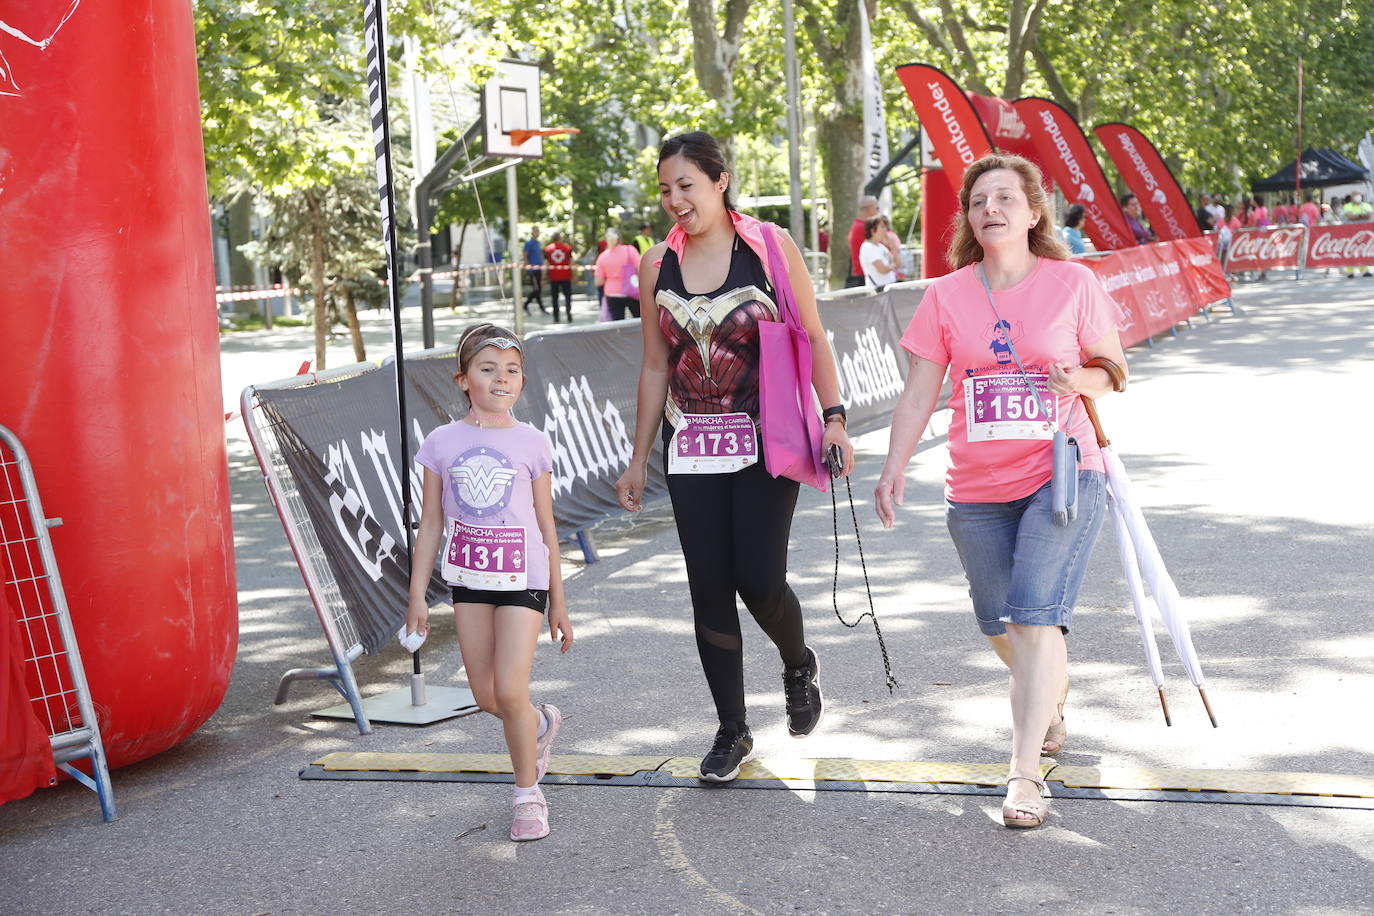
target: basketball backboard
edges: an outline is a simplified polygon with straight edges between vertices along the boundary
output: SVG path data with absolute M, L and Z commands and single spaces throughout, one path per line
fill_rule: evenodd
M 535 135 L 518 144 L 510 134 L 516 130 L 536 130 L 543 127 L 540 94 L 540 69 L 537 64 L 512 60 L 498 62 L 496 73 L 487 81 L 482 92 L 483 152 L 488 157 L 535 159 L 543 156 L 543 137 Z

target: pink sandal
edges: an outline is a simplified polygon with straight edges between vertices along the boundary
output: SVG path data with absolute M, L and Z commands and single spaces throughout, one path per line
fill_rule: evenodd
M 549 832 L 548 805 L 540 791 L 538 797 L 521 802 L 516 802 L 513 806 L 513 819 L 510 834 L 511 840 L 519 842 L 536 840 L 547 836 Z

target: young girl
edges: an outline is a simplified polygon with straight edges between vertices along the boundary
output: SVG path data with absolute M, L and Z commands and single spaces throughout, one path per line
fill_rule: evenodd
M 407 632 L 428 634 L 426 588 L 442 549 L 442 575 L 452 588 L 460 652 L 474 697 L 481 708 L 501 719 L 515 777 L 512 841 L 536 840 L 549 834 L 547 802 L 537 784 L 547 772 L 552 744 L 561 724 L 560 710 L 546 703 L 534 709 L 529 698 L 529 680 L 538 636 L 547 612 L 550 635 L 567 653 L 574 639 L 564 601 L 557 536 L 552 511 L 552 448 L 546 434 L 513 418 L 510 412 L 524 388 L 523 348 L 512 332 L 485 322 L 468 328 L 459 340 L 457 381 L 471 405 L 467 417 L 434 430 L 421 446 L 415 459 L 425 467 L 421 522 L 413 550 Z

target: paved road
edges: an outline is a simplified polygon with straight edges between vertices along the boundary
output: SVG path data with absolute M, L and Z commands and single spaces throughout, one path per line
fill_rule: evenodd
M 180 747 L 114 774 L 121 819 L 102 826 L 92 796 L 70 785 L 0 808 L 0 911 L 130 913 L 1015 913 L 1052 907 L 1090 913 L 1369 913 L 1374 811 L 1056 799 L 1051 825 L 1025 834 L 1000 827 L 995 799 L 965 796 L 559 786 L 548 790 L 555 830 L 546 841 L 518 846 L 506 841 L 508 785 L 301 782 L 297 769 L 331 750 L 494 752 L 502 749 L 496 721 L 480 715 L 423 730 L 383 727 L 362 738 L 349 725 L 310 718 L 333 694 L 299 686 L 282 708 L 269 705 L 280 672 L 322 660 L 323 643 L 243 437 L 229 426 L 241 615 L 240 655 L 224 707 Z M 1374 773 L 1368 703 L 1374 692 L 1370 438 L 1361 392 L 1373 384 L 1374 281 L 1314 280 L 1245 286 L 1236 295 L 1244 310 L 1131 353 L 1132 389 L 1103 403 L 1103 416 L 1188 604 L 1221 727 L 1213 731 L 1177 663 L 1167 665 L 1175 719 L 1166 730 L 1156 709 L 1110 537 L 1100 540 L 1071 635 L 1070 744 L 1063 763 Z M 757 630 L 745 626 L 747 686 L 755 731 L 764 755 L 1003 762 L 1009 741 L 1004 674 L 977 635 L 939 506 L 944 449 L 937 439 L 916 456 L 898 528 L 882 533 L 871 519 L 870 495 L 886 444 L 884 431 L 863 437 L 856 486 L 874 590 L 902 689 L 887 697 L 872 636 L 840 628 L 828 610 L 832 548 L 829 497 L 804 493 L 794 527 L 791 565 L 832 706 L 822 731 L 803 742 L 784 735 L 778 665 Z M 695 658 L 683 567 L 669 516 L 659 507 L 637 521 L 602 526 L 603 562 L 588 568 L 569 558 L 565 570 L 579 644 L 567 658 L 544 646 L 535 665 L 534 692 L 569 713 L 558 751 L 588 754 L 700 754 L 714 727 Z M 310 343 L 282 331 L 225 342 L 226 387 L 290 373 Z M 397 649 L 358 665 L 367 693 L 401 684 L 409 660 Z M 453 637 L 440 634 L 427 651 L 437 683 L 454 682 Z M 851 614 L 863 600 L 860 580 L 847 574 L 840 599 Z

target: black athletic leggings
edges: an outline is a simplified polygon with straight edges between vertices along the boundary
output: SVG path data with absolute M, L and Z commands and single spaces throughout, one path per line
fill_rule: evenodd
M 696 640 L 702 665 L 721 723 L 742 725 L 746 722 L 741 631 L 735 595 L 740 597 L 761 628 L 775 644 L 786 667 L 797 667 L 807 660 L 800 603 L 786 580 L 788 539 L 799 488 L 797 481 L 768 475 L 761 455 L 758 463 L 732 474 L 668 475 L 668 487 L 687 570 L 694 614 Z M 671 430 L 664 424 L 665 441 Z

